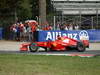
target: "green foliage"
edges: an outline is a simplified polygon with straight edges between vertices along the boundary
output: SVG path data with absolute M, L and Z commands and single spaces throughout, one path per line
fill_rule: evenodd
M 20 20 L 22 20 L 26 18 L 27 17 L 29 17 L 30 19 L 31 15 L 30 8 L 30 4 L 29 0 L 0 0 L 0 21 L 1 21 L 6 20 L 7 23 L 9 23 L 7 24 L 11 23 L 12 18 L 13 20 L 13 24 L 15 21 L 15 16 L 17 16 L 19 19 Z M 7 21 L 6 19 L 10 19 L 10 21 Z M 16 13 L 16 15 L 14 14 Z
M 47 8 L 46 6 L 47 10 L 46 8 L 47 12 L 47 15 L 54 13 L 54 11 L 53 4 L 51 4 L 51 0 L 46 0 L 47 5 L 46 3 Z
M 36 19 L 36 16 L 39 16 L 39 0 L 0 0 L 0 22 L 2 25 L 3 27 L 6 22 L 6 26 L 8 23 L 8 25 L 15 22 L 17 16 L 19 20 L 23 21 L 27 19 Z M 54 10 L 53 9 L 53 5 L 51 4 L 51 0 L 46 0 L 47 4 L 46 3 L 47 7 L 47 15 L 51 16 L 49 15 L 53 16 L 51 15 L 55 12 L 53 12 Z
M 32 15 L 32 19 L 36 19 L 36 16 L 39 16 L 39 0 L 31 0 L 30 2 Z
M 0 27 L 3 27 L 4 29 L 4 35 L 7 39 L 9 36 L 9 29 L 10 25 L 11 25 L 17 21 L 19 21 L 17 20 L 22 21 L 26 19 L 31 18 L 32 14 L 31 16 L 31 10 L 30 12 L 31 8 L 30 10 L 30 4 L 29 0 L 0 0 Z M 18 17 L 18 20 L 17 19 Z
M 75 57 L 59 56 L 51 56 L 37 55 L 23 54 L 19 55 L 21 54 L 0 54 L 0 74 L 3 75 L 100 75 L 100 57 L 87 58 Z
M 20 8 L 18 9 L 17 10 L 19 20 L 23 21 L 27 19 L 29 19 L 33 16 L 32 15 L 31 9 L 30 0 L 25 0 L 20 4 Z
M 4 35 L 7 39 L 9 36 L 9 28 L 12 24 L 17 22 L 18 21 L 24 21 L 28 19 L 32 19 L 36 20 L 36 16 L 39 16 L 39 0 L 0 0 L 0 27 L 3 27 L 5 32 L 4 31 Z M 46 3 L 47 7 L 47 18 L 52 16 L 54 15 L 53 12 L 54 14 L 53 10 L 54 12 L 53 7 L 51 3 L 51 0 L 46 0 L 47 4 Z

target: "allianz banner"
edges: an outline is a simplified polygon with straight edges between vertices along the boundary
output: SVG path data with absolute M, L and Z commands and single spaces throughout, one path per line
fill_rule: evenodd
M 68 36 L 70 38 L 76 39 L 77 40 L 81 40 L 82 37 L 88 38 L 86 39 L 94 42 L 95 41 L 100 41 L 100 30 L 72 30 L 64 31 L 56 30 L 54 31 L 38 31 L 38 41 L 45 41 L 52 40 L 56 40 L 58 35 L 63 36 Z

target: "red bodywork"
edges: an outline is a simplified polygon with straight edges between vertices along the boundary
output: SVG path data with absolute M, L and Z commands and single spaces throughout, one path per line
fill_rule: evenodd
M 87 40 L 76 40 L 66 37 L 59 37 L 61 38 L 54 41 L 38 42 L 31 42 L 29 45 L 29 47 L 33 47 L 31 46 L 36 47 L 41 47 L 45 49 L 49 48 L 50 50 L 54 50 L 61 51 L 68 50 L 70 48 L 77 48 L 79 42 L 80 43 L 81 43 L 80 47 L 81 45 L 85 48 L 84 49 L 87 47 L 89 47 L 89 41 Z

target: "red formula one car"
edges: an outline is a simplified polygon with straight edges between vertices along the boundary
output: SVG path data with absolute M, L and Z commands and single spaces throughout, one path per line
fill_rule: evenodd
M 58 39 L 54 41 L 49 41 L 51 40 L 44 42 L 32 42 L 27 45 L 26 44 L 27 48 L 29 45 L 29 49 L 31 52 L 35 52 L 39 50 L 40 47 L 41 49 L 41 47 L 45 49 L 45 51 L 49 51 L 49 50 L 53 51 L 51 50 L 62 51 L 74 49 L 80 52 L 82 52 L 86 50 L 86 48 L 89 48 L 89 41 L 87 40 L 76 40 L 66 37 L 59 37 Z M 24 44 L 23 46 L 25 46 Z

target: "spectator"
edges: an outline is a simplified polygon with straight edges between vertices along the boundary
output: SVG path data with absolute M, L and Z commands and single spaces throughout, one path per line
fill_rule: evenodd
M 64 28 L 64 30 L 69 30 L 68 27 L 67 23 Z
M 33 37 L 32 34 L 32 30 L 30 26 L 28 24 L 27 31 L 28 41 L 32 41 Z
M 17 33 L 16 24 L 14 24 L 10 27 L 11 35 L 12 36 L 10 36 L 12 40 L 16 40 L 17 38 Z
M 23 25 L 21 21 L 19 25 L 20 31 L 20 41 L 24 41 L 24 38 L 23 40 L 24 36 L 24 23 Z
M 75 25 L 75 30 L 79 30 L 79 26 L 77 25 Z
M 57 24 L 57 30 L 60 30 L 60 24 Z
M 29 22 L 28 24 L 31 29 L 31 37 L 32 39 L 30 40 L 35 41 L 35 32 L 37 29 L 37 24 L 32 22 Z
M 16 25 L 16 30 L 17 30 L 16 34 L 17 34 L 16 40 L 19 41 L 20 41 L 20 29 L 19 25 Z
M 73 30 L 73 25 L 71 23 L 69 26 L 69 30 Z
M 50 25 L 49 25 L 45 27 L 44 26 L 43 30 L 52 30 L 52 26 Z

